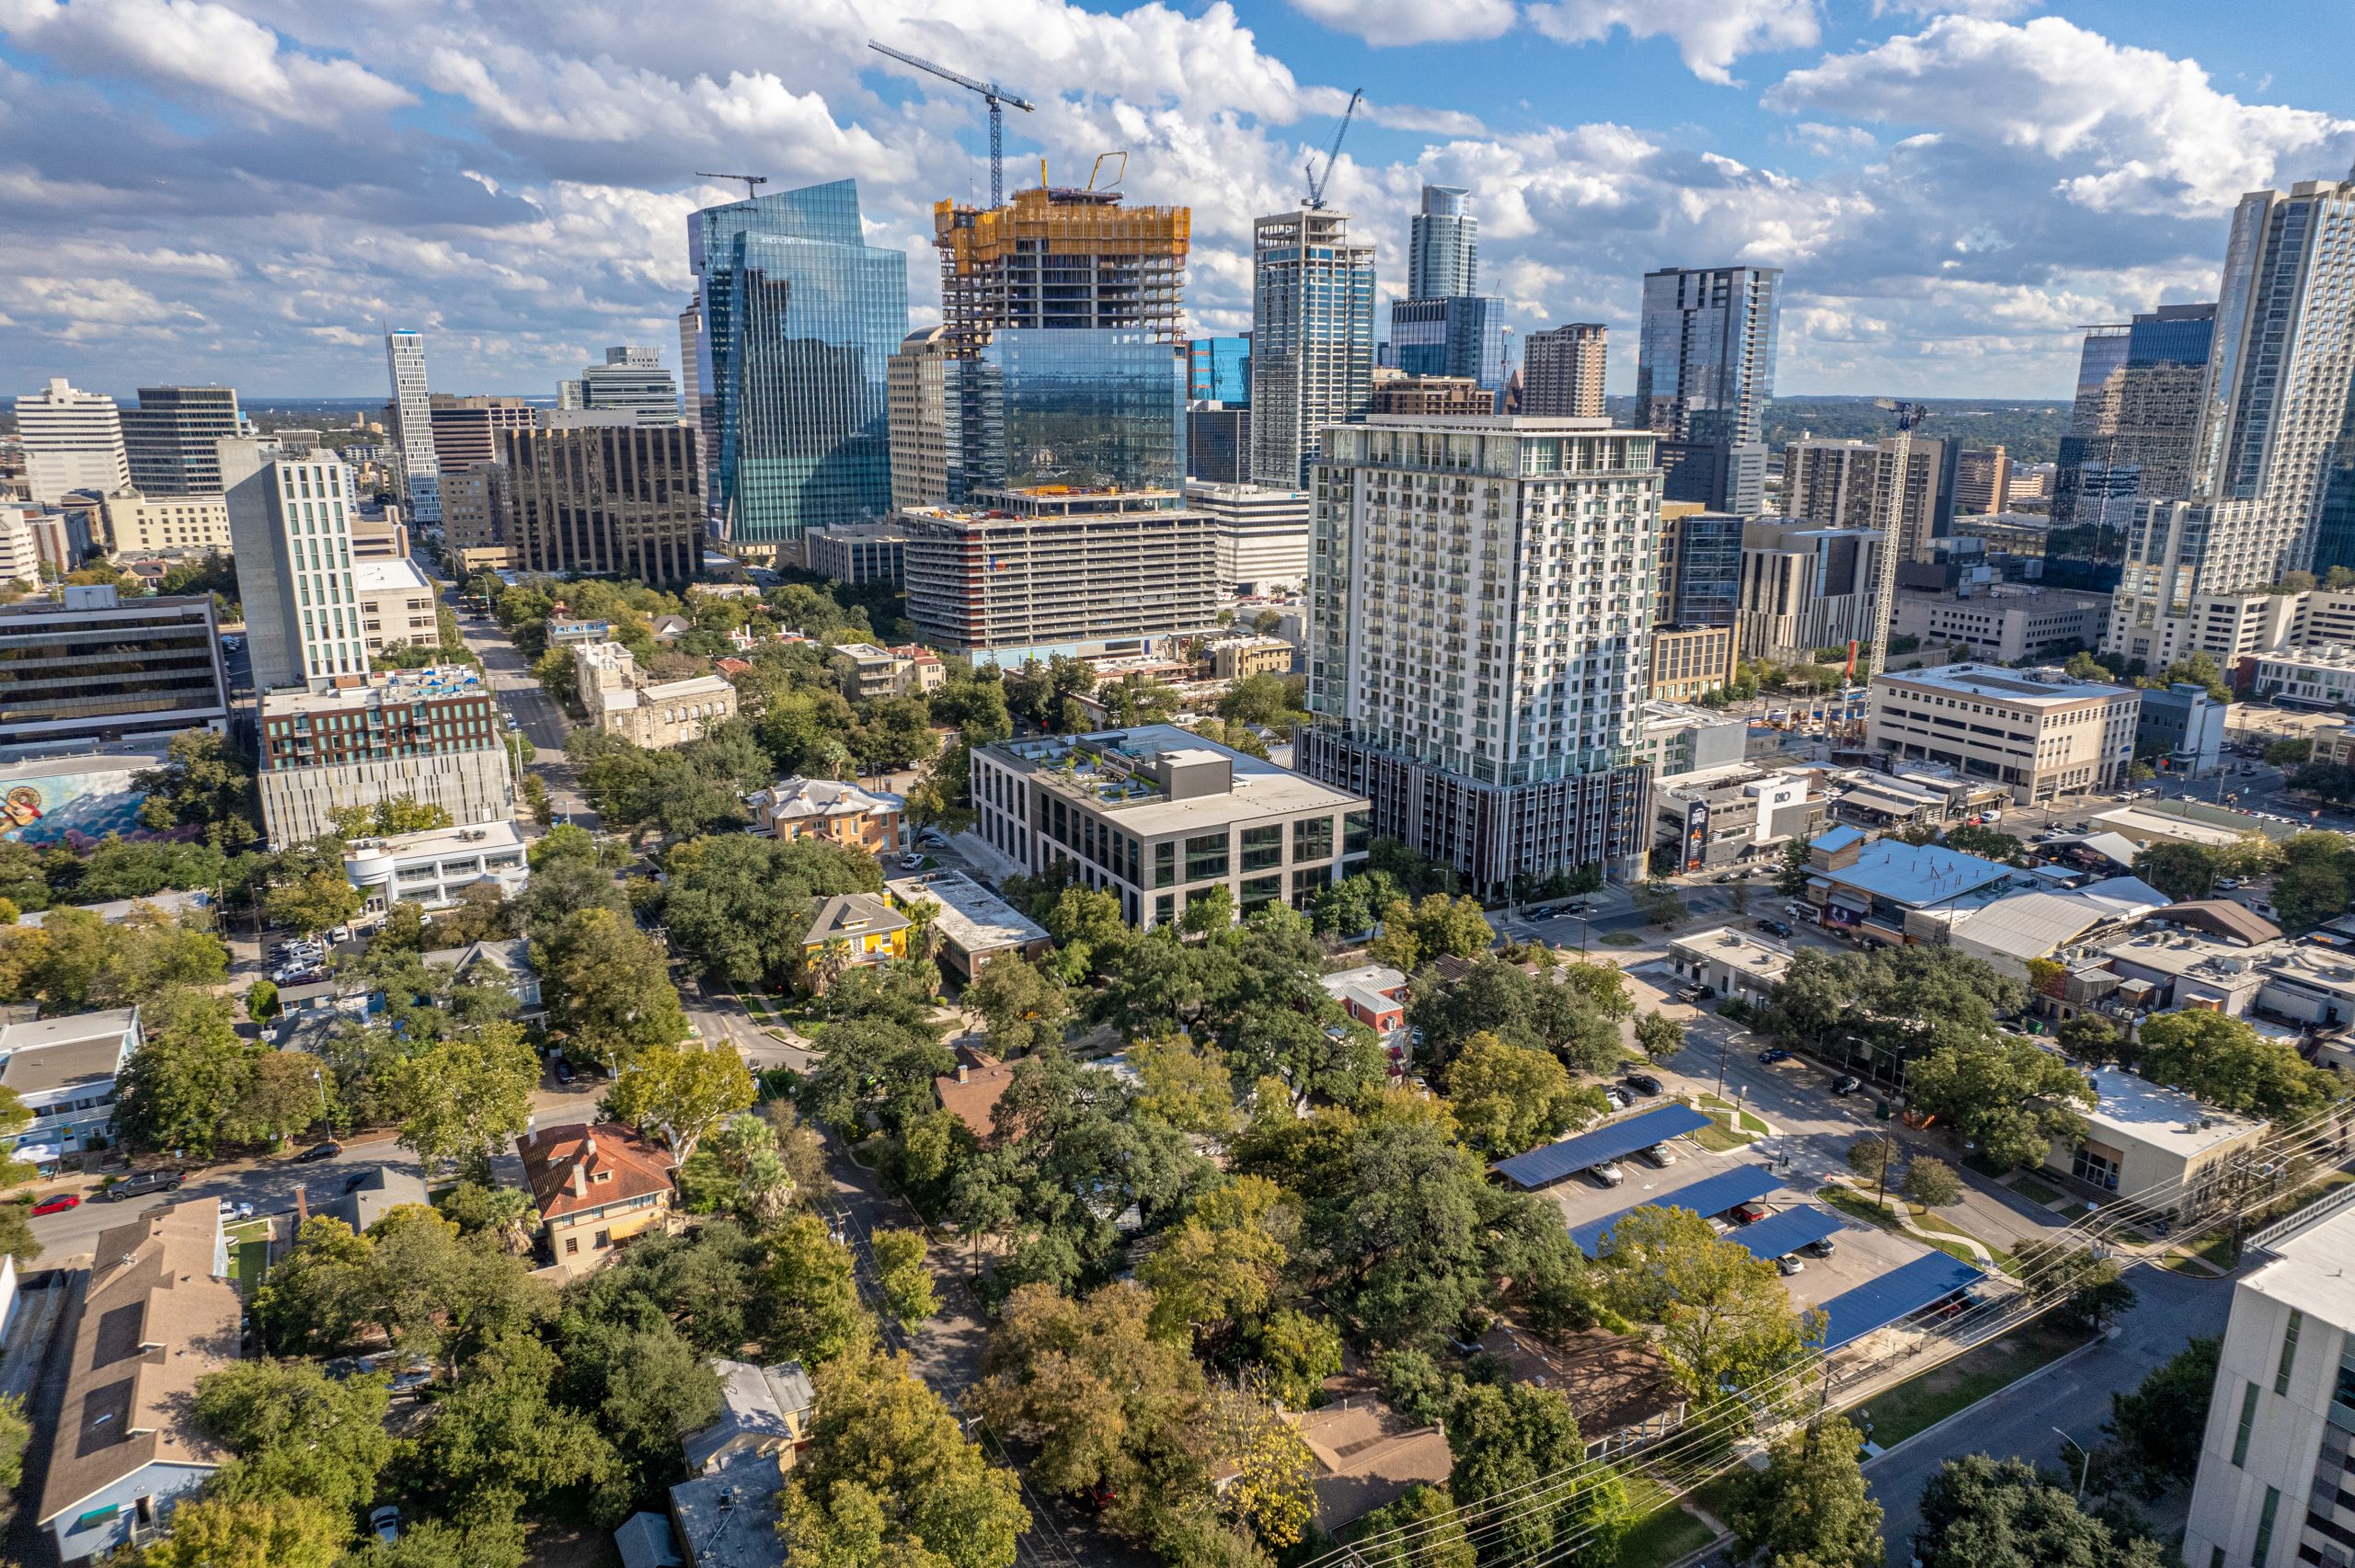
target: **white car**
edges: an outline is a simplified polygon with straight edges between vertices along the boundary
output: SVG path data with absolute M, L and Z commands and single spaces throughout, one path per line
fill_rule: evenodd
M 1780 1276 L 1793 1276 L 1803 1272 L 1805 1264 L 1795 1254 L 1785 1254 L 1777 1259 L 1775 1265 Z
M 1640 1157 L 1655 1167 L 1665 1168 L 1673 1164 L 1676 1160 L 1675 1152 L 1665 1143 L 1651 1146 L 1640 1151 Z
M 1625 1183 L 1625 1170 L 1615 1162 L 1607 1162 L 1590 1168 L 1586 1173 L 1603 1188 L 1615 1188 Z

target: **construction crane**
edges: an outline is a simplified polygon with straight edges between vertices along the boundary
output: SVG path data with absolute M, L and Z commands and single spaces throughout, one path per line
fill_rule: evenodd
M 1355 109 L 1362 99 L 1362 88 L 1355 89 L 1341 119 L 1327 157 L 1325 172 L 1323 177 L 1318 177 L 1313 159 L 1304 168 L 1308 189 L 1307 207 L 1311 210 L 1321 210 L 1326 206 L 1325 190 L 1336 165 L 1342 142 Z
M 931 62 L 869 40 L 871 50 L 980 94 L 988 106 L 990 121 L 992 208 L 1004 205 L 1003 162 L 1004 132 L 1003 108 L 1009 105 L 1028 113 L 1035 110 L 1035 104 L 998 84 L 982 82 Z
M 1910 454 L 1913 430 L 1929 412 L 1924 404 L 1877 399 L 1876 406 L 1894 413 L 1896 421 L 1892 477 L 1876 569 L 1876 592 L 1872 635 L 1864 663 L 1864 683 L 1868 686 L 1873 672 L 1886 670 L 1909 479 Z M 1853 669 L 1857 656 L 1852 651 L 1850 663 Z
M 768 183 L 768 177 L 745 174 L 724 174 L 703 171 L 696 171 L 696 177 L 727 180 L 742 180 L 747 186 L 747 201 L 756 199 L 758 185 Z

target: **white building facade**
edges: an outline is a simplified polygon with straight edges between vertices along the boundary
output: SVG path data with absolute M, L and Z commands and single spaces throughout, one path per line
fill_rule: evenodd
M 439 462 L 433 441 L 422 334 L 406 329 L 387 332 L 385 339 L 395 428 L 391 432 L 397 454 L 400 483 L 414 522 L 426 527 L 439 527 L 442 521 Z
M 1309 493 L 1303 490 L 1248 485 L 1214 484 L 1193 481 L 1185 487 L 1189 508 L 1207 514 L 1215 525 L 1217 573 L 1221 591 L 1231 594 L 1246 591 L 1260 594 L 1302 588 L 1308 578 L 1311 531 Z
M 358 508 L 350 472 L 339 457 L 327 452 L 293 456 L 274 442 L 242 437 L 219 443 L 241 603 L 246 616 L 255 686 L 258 692 L 368 671 L 370 659 L 353 565 L 351 526 Z
M 41 393 L 19 395 L 14 402 L 18 431 L 24 449 L 32 500 L 40 506 L 55 506 L 67 493 L 79 490 L 107 495 L 130 486 L 130 474 L 118 407 L 112 396 L 79 391 L 63 378 L 54 378 Z

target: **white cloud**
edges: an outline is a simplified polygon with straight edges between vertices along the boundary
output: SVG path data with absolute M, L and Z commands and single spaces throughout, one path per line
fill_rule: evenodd
M 1874 134 L 1862 127 L 1832 125 L 1816 122 L 1800 122 L 1793 128 L 1795 135 L 1819 155 L 1831 156 L 1847 153 L 1878 151 L 1878 143 Z
M 1290 0 L 1294 9 L 1331 29 L 1353 34 L 1378 47 L 1489 39 L 1510 30 L 1516 17 L 1512 0 Z
M 1549 0 L 1528 6 L 1528 18 L 1539 31 L 1563 43 L 1598 42 L 1622 28 L 1637 39 L 1665 37 L 1675 41 L 1686 67 L 1705 81 L 1731 84 L 1731 65 L 1743 55 L 1766 50 L 1811 47 L 1821 40 L 1820 16 L 1814 0 Z
M 2248 104 L 2216 89 L 2197 63 L 2119 44 L 2055 17 L 2016 25 L 1965 17 L 1945 17 L 1914 36 L 1903 36 L 1791 73 L 1764 97 L 1776 109 L 1828 109 L 1867 120 L 1939 127 L 1945 135 L 2033 153 L 2051 164 L 2057 187 L 2083 206 L 2153 215 L 2188 207 L 2210 213 L 2224 211 L 2241 192 L 2275 182 L 2287 166 L 2308 177 L 2329 148 L 2338 166 L 2355 135 L 2355 122 L 2315 110 Z
M 47 54 L 72 70 L 166 82 L 201 98 L 218 95 L 268 118 L 309 124 L 330 124 L 416 102 L 414 94 L 349 59 L 324 59 L 281 46 L 280 35 L 226 6 L 199 0 L 0 0 L 0 30 L 22 47 Z

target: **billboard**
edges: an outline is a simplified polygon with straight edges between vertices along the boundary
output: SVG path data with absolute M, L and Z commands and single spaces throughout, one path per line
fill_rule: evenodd
M 1709 810 L 1706 800 L 1694 799 L 1688 804 L 1683 836 L 1683 868 L 1688 872 L 1700 870 L 1705 866 L 1709 838 Z

